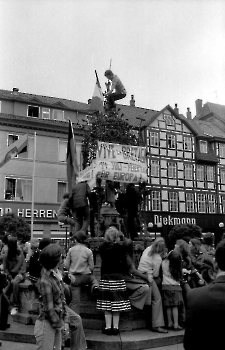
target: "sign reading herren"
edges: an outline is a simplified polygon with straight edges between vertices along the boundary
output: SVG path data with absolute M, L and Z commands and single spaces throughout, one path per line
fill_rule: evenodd
M 196 225 L 196 220 L 195 218 L 181 217 L 171 217 L 169 214 L 168 216 L 154 215 L 154 223 L 155 225 L 159 224 L 172 226 L 176 225 L 191 224 Z

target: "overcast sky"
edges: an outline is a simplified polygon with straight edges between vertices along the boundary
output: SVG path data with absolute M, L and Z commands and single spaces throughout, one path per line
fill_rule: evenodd
M 120 102 L 128 105 L 132 93 L 135 98 L 136 106 L 159 110 L 170 104 L 173 108 L 176 102 L 181 113 L 186 115 L 187 107 L 191 108 L 192 116 L 195 116 L 195 100 L 199 98 L 206 102 L 225 104 L 225 0 L 89 0 L 0 0 L 0 88 L 10 90 L 15 86 L 22 92 L 51 96 L 85 102 L 92 96 L 95 84 L 95 68 L 104 92 L 105 85 L 104 71 L 109 68 L 110 60 L 112 60 L 112 69 L 121 79 L 127 90 L 127 97 Z

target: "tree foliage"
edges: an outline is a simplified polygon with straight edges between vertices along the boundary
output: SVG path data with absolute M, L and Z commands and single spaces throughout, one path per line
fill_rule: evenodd
M 24 241 L 28 241 L 30 239 L 31 233 L 30 225 L 27 223 L 25 219 L 16 217 L 14 214 L 4 214 L 0 219 L 0 238 L 2 239 L 6 232 L 13 236 L 17 236 L 18 240 Z
M 186 224 L 182 225 L 178 225 L 174 226 L 172 230 L 170 231 L 168 236 L 169 244 L 173 247 L 178 239 L 183 239 L 187 241 L 188 241 L 192 238 L 200 238 L 202 234 L 202 230 L 199 226 L 191 224 Z
M 90 123 L 85 128 L 84 133 L 84 137 L 82 143 L 83 167 L 84 168 L 92 163 L 90 162 L 96 157 L 97 143 L 98 141 L 115 143 L 129 145 L 138 145 L 138 140 L 133 130 L 131 125 L 125 120 L 119 117 L 117 113 L 107 114 L 109 115 L 101 114 L 96 115 L 98 116 L 93 116 Z

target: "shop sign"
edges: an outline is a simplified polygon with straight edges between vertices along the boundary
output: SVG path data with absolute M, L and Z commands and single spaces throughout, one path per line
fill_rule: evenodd
M 171 217 L 169 214 L 168 216 L 154 215 L 154 225 L 161 224 L 167 226 L 167 225 L 171 226 L 187 224 L 191 224 L 196 225 L 196 220 L 195 218 L 183 217 Z
M 0 216 L 2 216 L 6 214 L 10 214 L 14 213 L 18 217 L 27 218 L 31 218 L 31 209 L 29 208 L 13 208 L 13 209 L 9 207 L 7 208 L 0 208 Z M 57 210 L 47 209 L 34 209 L 33 213 L 33 217 L 36 218 L 44 218 L 48 219 L 57 218 Z

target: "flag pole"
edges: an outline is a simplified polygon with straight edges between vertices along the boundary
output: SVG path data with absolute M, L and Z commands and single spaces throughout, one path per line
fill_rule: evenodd
M 33 229 L 34 213 L 34 186 L 35 172 L 36 156 L 36 131 L 34 134 L 34 144 L 33 161 L 33 167 L 32 184 L 32 195 L 31 212 L 31 240 L 33 237 Z

